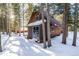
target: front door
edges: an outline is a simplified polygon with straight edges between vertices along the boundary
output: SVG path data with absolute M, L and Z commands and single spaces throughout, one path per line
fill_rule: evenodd
M 33 31 L 32 35 L 33 33 L 33 38 L 35 38 L 35 41 L 38 42 L 39 42 L 39 26 L 35 26 L 33 27 Z

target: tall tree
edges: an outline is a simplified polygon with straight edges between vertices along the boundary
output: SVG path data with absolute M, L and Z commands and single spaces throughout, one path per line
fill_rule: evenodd
M 6 23 L 7 27 L 7 34 L 9 34 L 9 28 L 8 23 L 9 25 L 8 21 L 9 23 L 8 18 L 9 18 L 8 13 L 8 3 L 6 3 L 6 21 L 7 25 Z
M 21 32 L 20 27 L 21 29 L 21 23 L 20 25 L 21 21 L 20 14 L 20 10 L 21 4 L 19 2 L 18 12 L 19 10 L 18 16 L 19 28 L 19 36 L 21 36 Z
M 68 35 L 68 22 L 70 15 L 70 11 L 69 13 L 70 8 L 70 4 L 68 4 L 67 7 L 67 13 L 66 17 L 67 15 L 66 27 L 66 38 Z
M 26 11 L 26 20 L 27 18 L 26 22 L 27 20 L 26 24 L 28 24 L 29 21 L 32 13 L 33 12 L 33 8 L 34 8 L 32 4 L 33 3 L 28 3 L 28 5 L 27 3 L 28 7 Z
M 65 44 L 66 44 L 66 39 L 67 35 L 66 31 L 67 33 L 67 25 L 68 15 L 67 17 L 68 11 L 68 3 L 65 3 L 64 6 L 64 10 L 63 23 L 63 32 L 62 43 Z
M 47 11 L 46 9 L 47 19 L 47 34 L 48 46 L 49 48 L 51 46 L 51 42 L 50 33 L 50 22 L 49 11 L 49 5 L 50 4 L 46 3 L 46 7 Z
M 45 31 L 46 33 L 45 29 L 45 25 L 44 18 L 43 9 L 44 7 L 42 3 L 41 4 L 41 11 L 40 11 L 42 15 L 42 26 L 43 38 L 44 48 L 48 47 L 46 45 L 46 35 Z
M 2 52 L 1 40 L 1 31 L 0 34 L 0 52 Z
M 20 26 L 19 28 L 20 24 L 19 21 L 20 23 L 20 10 L 19 12 L 20 7 L 19 4 L 15 3 L 16 4 L 12 4 L 14 13 L 14 19 L 13 24 L 14 22 L 13 26 L 14 32 L 15 30 L 17 34 L 17 30 L 19 33 L 20 30 Z M 19 35 L 20 35 L 21 34 L 19 34 Z
M 24 27 L 25 29 L 24 22 L 25 18 L 24 17 L 24 6 L 25 4 L 23 2 L 23 36 L 24 34 L 24 29 L 25 31 Z
M 5 24 L 4 26 L 5 22 L 5 4 L 0 4 L 1 14 L 1 18 L 2 26 L 2 30 L 3 34 L 6 28 Z
M 74 21 L 74 32 L 73 41 L 72 45 L 75 46 L 76 46 L 76 42 L 77 34 L 77 26 L 78 14 L 78 5 L 79 4 L 75 3 L 75 10 Z
M 20 18 L 21 28 L 24 36 L 24 4 L 22 2 L 20 5 Z
M 7 28 L 9 36 L 11 36 L 10 33 L 10 16 L 9 18 L 10 14 L 10 7 L 9 9 L 10 5 L 9 3 L 6 4 L 7 10 Z
M 20 14 L 21 13 L 18 14 L 19 18 L 19 36 L 21 36 L 21 32 L 20 27 L 21 29 L 21 25 L 20 22 L 21 24 Z M 18 10 L 20 13 L 20 3 L 19 6 Z
M 21 21 L 22 17 L 21 19 L 22 14 L 21 16 L 22 12 L 21 14 L 21 6 L 22 8 L 21 3 L 19 3 L 19 10 L 18 8 L 19 14 L 18 13 L 19 19 L 19 36 L 21 36 L 21 25 L 22 27 Z
M 3 8 L 2 6 L 2 31 L 4 35 L 4 18 L 3 20 L 4 14 L 3 16 L 4 13 Z M 1 5 L 3 6 L 3 4 Z

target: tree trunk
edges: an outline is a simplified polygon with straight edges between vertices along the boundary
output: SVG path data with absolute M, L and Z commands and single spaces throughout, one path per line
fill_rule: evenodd
M 4 35 L 4 22 L 3 13 L 3 9 L 2 12 L 2 31 Z
M 20 26 L 22 26 L 20 25 L 21 22 L 20 22 L 21 19 L 20 19 L 20 6 L 19 7 L 18 11 L 19 11 L 19 36 L 21 36 L 21 30 L 20 30 Z M 20 4 L 19 4 L 20 5 Z
M 9 36 L 11 36 L 11 32 L 10 25 L 10 16 L 9 18 L 10 14 L 8 14 L 8 22 L 9 32 Z M 8 8 L 10 7 L 10 4 L 8 4 Z M 10 9 L 8 9 L 8 13 L 10 13 L 9 10 Z
M 0 35 L 0 52 L 2 52 L 1 40 L 1 32 Z
M 46 38 L 45 33 L 46 35 L 45 31 L 46 33 L 45 28 L 44 18 L 43 9 L 43 5 L 41 3 L 41 8 L 42 20 L 42 25 L 43 37 L 44 48 L 46 48 Z
M 75 46 L 76 46 L 76 42 L 77 34 L 77 23 L 78 15 L 78 11 L 77 7 L 78 9 L 78 4 L 76 2 L 75 7 L 75 12 L 74 23 L 74 32 L 73 41 L 72 45 Z
M 51 42 L 50 33 L 50 23 L 49 12 L 49 7 L 47 2 L 46 6 L 47 10 L 46 9 L 47 15 L 47 34 L 48 46 L 49 48 L 51 46 Z
M 8 28 L 7 28 L 9 36 L 11 36 L 10 33 L 10 20 L 9 15 L 10 17 L 9 13 L 9 9 L 7 8 L 9 8 L 9 4 L 7 3 L 6 5 L 7 9 L 7 24 Z
M 8 8 L 6 3 L 6 11 L 7 9 L 6 14 L 6 22 L 7 24 L 6 23 L 7 29 L 7 35 L 8 33 Z
M 1 17 L 1 31 L 2 33 L 3 31 L 3 22 L 2 21 L 3 21 Z
M 69 10 L 70 8 L 68 3 L 67 8 L 67 21 L 69 18 Z M 68 37 L 68 21 L 65 23 L 67 24 L 66 27 L 66 37 Z
M 67 31 L 67 23 L 68 15 L 67 17 L 68 11 L 68 5 L 69 4 L 65 3 L 64 8 L 64 15 L 63 19 L 64 17 L 63 22 L 63 32 L 62 43 L 65 44 L 66 44 Z
M 5 14 L 4 23 L 4 27 L 6 33 L 7 31 L 7 21 L 6 16 Z M 6 15 L 6 12 L 5 13 Z
M 24 2 L 23 4 L 23 36 L 24 34 Z

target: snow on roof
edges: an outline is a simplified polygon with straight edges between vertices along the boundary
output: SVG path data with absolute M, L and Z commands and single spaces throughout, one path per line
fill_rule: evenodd
M 42 20 L 38 20 L 38 21 L 33 22 L 29 24 L 28 25 L 28 26 L 32 26 L 41 25 L 42 24 Z M 44 21 L 45 22 L 46 22 L 45 18 Z

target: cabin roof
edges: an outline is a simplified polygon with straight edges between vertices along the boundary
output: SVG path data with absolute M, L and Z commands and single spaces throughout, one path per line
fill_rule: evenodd
M 35 11 L 37 12 L 33 12 L 28 23 L 28 26 L 33 26 L 42 24 L 42 20 L 41 19 L 39 20 L 36 19 L 36 16 L 41 12 Z M 51 20 L 50 20 L 52 24 L 52 26 L 61 26 L 61 25 L 57 20 L 56 21 L 54 17 L 50 17 Z M 44 16 L 47 16 L 45 14 L 44 12 Z
M 36 12 L 32 12 L 32 14 L 28 23 L 28 24 L 33 22 L 37 20 L 35 19 L 37 14 L 38 14 L 37 10 Z

